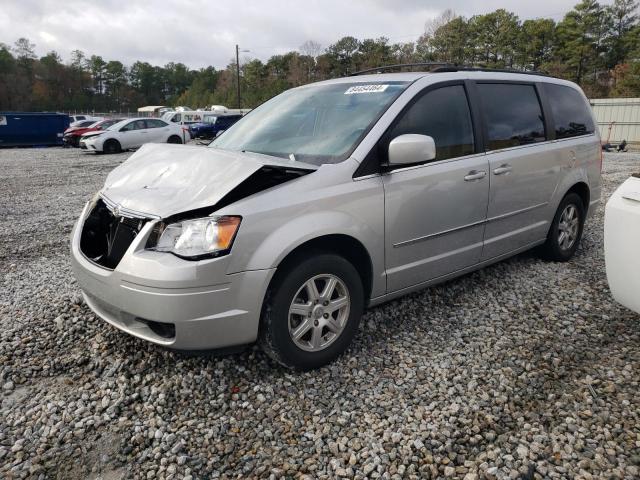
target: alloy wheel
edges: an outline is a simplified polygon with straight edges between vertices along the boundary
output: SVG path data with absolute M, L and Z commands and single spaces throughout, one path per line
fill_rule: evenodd
M 568 204 L 562 213 L 558 225 L 558 244 L 561 249 L 568 250 L 572 248 L 578 236 L 580 222 L 578 210 L 574 204 Z
M 338 277 L 332 274 L 320 274 L 309 279 L 299 288 L 293 299 L 288 311 L 288 327 L 291 338 L 296 345 L 303 350 L 311 352 L 321 351 L 333 343 L 343 331 L 348 321 L 351 302 L 348 290 L 345 283 Z

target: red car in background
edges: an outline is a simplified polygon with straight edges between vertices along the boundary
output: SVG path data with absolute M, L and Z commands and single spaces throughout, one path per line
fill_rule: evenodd
M 107 119 L 105 120 L 97 121 L 87 120 L 89 121 L 84 121 L 74 127 L 71 127 L 66 130 L 63 135 L 63 142 L 64 146 L 68 146 L 79 147 L 79 141 L 82 134 L 94 131 L 104 130 L 118 122 L 124 119 Z

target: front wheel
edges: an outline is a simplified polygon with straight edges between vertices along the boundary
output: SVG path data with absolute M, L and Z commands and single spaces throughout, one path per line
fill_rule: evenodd
M 120 143 L 117 140 L 113 139 L 109 139 L 104 143 L 103 148 L 103 152 L 108 154 L 112 154 L 119 153 L 122 151 Z
M 172 144 L 182 144 L 182 140 L 179 136 L 175 135 L 173 135 L 168 138 L 167 143 Z
M 564 197 L 559 206 L 549 231 L 546 242 L 541 247 L 541 253 L 543 257 L 549 260 L 563 262 L 567 261 L 572 258 L 579 244 L 583 230 L 585 218 L 585 209 L 581 197 L 574 193 L 570 193 Z
M 334 254 L 322 253 L 289 265 L 277 274 L 267 296 L 262 314 L 260 340 L 263 349 L 272 358 L 287 367 L 307 370 L 320 367 L 332 361 L 347 348 L 355 334 L 364 308 L 364 295 L 362 281 L 357 271 L 351 263 L 342 257 Z

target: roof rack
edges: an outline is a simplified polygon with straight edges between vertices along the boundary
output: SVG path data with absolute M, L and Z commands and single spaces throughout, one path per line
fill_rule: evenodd
M 461 66 L 446 62 L 420 62 L 416 63 L 410 63 L 386 65 L 354 72 L 348 76 L 356 76 L 369 73 L 381 73 L 386 70 L 405 68 L 422 67 L 434 67 L 427 71 L 430 73 L 441 73 L 463 71 L 506 73 L 525 74 L 529 75 L 550 76 L 540 71 L 524 71 L 512 69 L 498 69 L 475 66 Z
M 375 72 L 376 73 L 381 73 L 385 70 L 413 67 L 421 67 L 428 66 L 436 68 L 456 68 L 455 65 L 447 62 L 420 62 L 416 63 L 410 63 L 396 64 L 380 66 L 359 71 L 353 73 L 348 76 L 355 76 L 363 74 Z
M 546 76 L 550 76 L 547 74 L 542 72 L 536 71 L 530 71 L 511 69 L 499 69 L 482 67 L 468 66 L 441 66 L 443 67 L 438 67 L 430 71 L 430 73 L 441 73 L 461 71 L 469 71 L 503 73 L 509 73 L 531 75 Z

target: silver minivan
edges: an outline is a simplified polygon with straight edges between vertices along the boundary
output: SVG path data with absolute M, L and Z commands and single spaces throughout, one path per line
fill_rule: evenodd
M 287 366 L 308 369 L 326 364 L 346 349 L 354 337 L 363 309 L 472 271 L 536 246 L 545 258 L 563 262 L 574 256 L 586 219 L 600 198 L 601 142 L 588 102 L 576 84 L 540 75 L 441 67 L 433 72 L 380 74 L 342 78 L 290 89 L 255 109 L 206 147 L 158 144 L 145 145 L 109 174 L 103 188 L 85 207 L 73 231 L 71 249 L 74 272 L 89 307 L 105 321 L 137 337 L 178 350 L 205 350 L 245 345 L 257 341 L 272 358 Z

